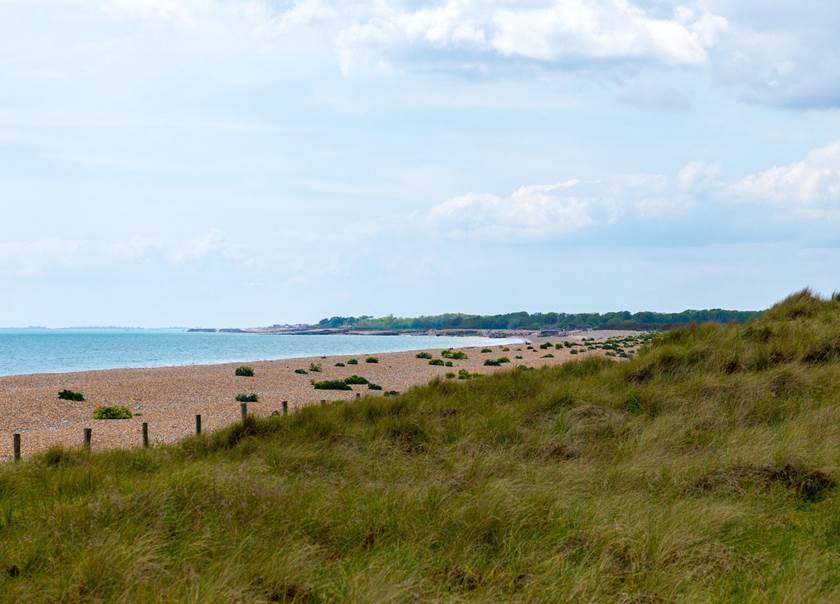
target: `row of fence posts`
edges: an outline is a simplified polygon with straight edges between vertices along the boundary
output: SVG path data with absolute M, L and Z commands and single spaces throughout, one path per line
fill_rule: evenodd
M 21 433 L 13 433 L 13 456 L 15 463 L 21 460 Z M 148 422 L 142 422 L 142 444 L 145 449 L 150 447 Z M 83 447 L 87 450 L 91 449 L 92 435 L 92 428 L 84 428 L 83 435 Z M 195 417 L 195 431 L 196 435 L 201 435 L 202 431 L 202 416 L 198 413 Z M 241 421 L 245 422 L 248 414 L 247 407 L 247 403 L 240 403 L 240 413 Z M 288 401 L 283 400 L 281 404 L 282 406 L 282 413 L 284 416 L 288 414 Z M 319 405 L 324 406 L 328 403 L 322 398 Z M 360 394 L 356 393 L 356 399 L 360 399 Z

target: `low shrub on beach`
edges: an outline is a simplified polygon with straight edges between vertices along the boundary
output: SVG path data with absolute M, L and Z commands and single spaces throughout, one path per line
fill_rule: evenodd
M 462 351 L 443 350 L 440 354 L 445 358 L 456 360 L 465 360 L 469 357 Z
M 497 360 L 499 364 L 504 364 L 509 363 L 511 362 L 509 358 L 505 356 L 498 358 Z
M 373 383 L 368 383 L 368 389 L 370 390 L 379 391 L 383 389 L 380 385 Z
M 294 370 L 294 373 L 304 375 L 308 373 L 306 370 L 299 368 Z
M 318 381 L 313 383 L 314 388 L 320 390 L 352 390 L 351 386 L 346 383 L 342 380 L 326 380 L 324 381 Z
M 242 366 L 235 369 L 235 376 L 246 377 L 254 377 L 254 372 L 253 368 L 246 366 Z
M 481 351 L 481 353 L 491 353 L 492 351 L 492 349 L 488 348 L 483 348 Z
M 428 362 L 429 365 L 436 366 L 444 366 L 444 361 L 441 359 L 433 359 Z
M 352 385 L 360 385 L 367 384 L 370 382 L 365 378 L 355 374 L 343 380 L 345 384 Z
M 454 365 L 455 364 L 451 361 L 447 361 L 443 364 L 447 367 L 453 367 Z
M 258 395 L 253 393 L 249 394 L 243 394 L 236 394 L 235 400 L 239 402 L 258 402 Z
M 445 375 L 446 379 L 454 379 L 456 376 L 457 375 L 453 372 L 447 372 Z
M 98 420 L 121 419 L 128 419 L 132 418 L 133 414 L 128 408 L 121 406 L 100 406 L 95 409 L 93 413 L 93 418 Z
M 483 365 L 486 366 L 499 366 L 502 364 L 497 360 L 492 359 L 488 359 L 484 361 Z
M 349 359 L 346 364 L 349 365 L 356 365 L 358 364 L 358 360 L 354 358 L 353 359 Z
M 309 371 L 312 372 L 321 372 L 322 368 L 321 364 L 311 363 L 309 366 Z
M 417 359 L 431 359 L 432 357 L 431 353 L 425 352 L 420 352 L 415 355 Z
M 389 397 L 398 396 L 400 392 L 393 390 L 390 391 L 386 391 L 384 394 L 384 396 Z
M 81 393 L 70 390 L 65 390 L 58 392 L 58 398 L 64 400 L 76 401 L 78 402 L 85 401 L 85 397 Z
M 334 364 L 336 365 L 334 366 L 339 367 L 345 367 L 345 363 L 341 362 L 338 362 Z
M 460 369 L 457 376 L 459 380 L 467 380 L 475 378 L 481 375 L 476 373 L 471 373 L 464 369 Z
M 542 355 L 541 359 L 542 358 L 554 358 L 554 355 L 551 353 L 547 353 L 549 354 Z
M 367 357 L 365 360 L 366 363 L 379 363 L 379 359 L 376 357 L 374 357 L 370 356 L 372 357 Z

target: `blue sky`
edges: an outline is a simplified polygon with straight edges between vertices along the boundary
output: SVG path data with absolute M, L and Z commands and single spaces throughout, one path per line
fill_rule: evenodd
M 705 307 L 762 308 L 804 285 L 828 294 L 840 285 L 840 8 L 830 1 L 686 0 L 378 0 L 371 2 L 314 0 L 0 0 L 0 325 L 254 325 L 315 320 L 333 314 L 426 314 L 444 312 L 671 310 Z

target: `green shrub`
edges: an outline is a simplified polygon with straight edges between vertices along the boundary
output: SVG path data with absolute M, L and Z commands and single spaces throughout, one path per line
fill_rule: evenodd
M 355 374 L 343 380 L 345 384 L 352 385 L 360 385 L 369 384 L 369 381 L 365 378 Z
M 420 352 L 416 354 L 416 358 L 419 359 L 432 359 L 432 355 L 430 353 L 426 352 Z
M 578 353 L 578 350 L 574 349 L 573 348 L 570 352 L 570 354 L 575 355 L 579 354 Z
M 554 355 L 551 353 L 547 353 L 549 354 L 542 355 L 541 359 L 542 358 L 554 358 Z
M 503 347 L 502 350 L 504 352 L 509 352 L 510 350 L 510 348 L 508 347 Z
M 444 366 L 444 361 L 441 359 L 433 359 L 428 362 L 429 365 L 436 366 Z
M 300 369 L 294 369 L 294 373 L 304 375 L 308 373 L 306 370 L 298 368 Z
M 440 354 L 445 358 L 456 360 L 464 360 L 468 358 L 466 354 L 462 351 L 443 350 Z
M 336 365 L 334 366 L 339 367 L 345 367 L 345 364 L 342 362 L 338 362 L 334 364 Z
M 491 353 L 492 351 L 492 349 L 488 348 L 483 348 L 481 351 L 481 353 Z
M 235 369 L 235 376 L 246 377 L 254 377 L 254 369 L 248 366 L 241 366 Z
M 448 379 L 454 379 L 456 376 L 457 375 L 453 372 L 447 372 L 445 376 L 447 380 Z
M 475 378 L 480 376 L 480 374 L 472 373 L 464 369 L 460 369 L 457 376 L 459 380 L 467 380 Z
M 516 354 L 515 359 L 523 359 L 523 356 L 521 355 L 517 355 Z
M 505 356 L 497 359 L 498 363 L 501 364 L 509 363 L 511 362 L 509 358 Z
M 321 364 L 311 363 L 309 366 L 309 371 L 312 372 L 321 372 L 322 368 Z
M 318 381 L 313 383 L 314 388 L 320 390 L 352 390 L 351 386 L 346 383 L 342 380 L 326 380 L 324 381 Z
M 368 389 L 378 391 L 382 390 L 382 388 L 380 385 L 373 383 L 368 383 Z
M 548 348 L 552 348 L 555 346 L 550 342 L 546 342 L 542 344 L 541 344 L 539 348 L 543 350 L 550 349 Z
M 356 365 L 358 364 L 358 360 L 354 358 L 353 359 L 349 359 L 346 364 L 349 365 Z
M 384 396 L 389 397 L 398 396 L 400 392 L 393 390 L 390 391 L 386 391 L 384 394 Z
M 84 396 L 80 393 L 65 389 L 58 393 L 58 398 L 63 400 L 67 400 L 80 402 L 85 400 Z
M 236 395 L 235 400 L 239 402 L 258 402 L 258 395 L 253 393 L 247 394 L 242 393 Z
M 488 359 L 484 361 L 483 365 L 486 366 L 500 366 L 500 362 L 498 360 Z
M 127 408 L 122 406 L 100 406 L 95 409 L 93 413 L 93 418 L 98 420 L 121 419 L 130 419 L 133 415 L 131 411 Z
M 447 367 L 453 367 L 454 365 L 455 364 L 451 361 L 447 361 L 443 364 Z
M 374 357 L 370 356 L 372 357 L 367 357 L 365 360 L 366 363 L 378 363 L 379 361 L 380 360 L 376 357 Z

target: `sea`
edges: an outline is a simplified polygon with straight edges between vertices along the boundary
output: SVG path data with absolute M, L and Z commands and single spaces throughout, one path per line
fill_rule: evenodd
M 0 376 L 42 373 L 59 373 L 120 368 L 140 368 L 283 359 L 288 358 L 337 355 L 356 355 L 440 348 L 500 345 L 519 342 L 523 340 L 473 337 L 393 335 L 289 335 L 207 332 L 190 332 L 185 329 L 0 329 Z

